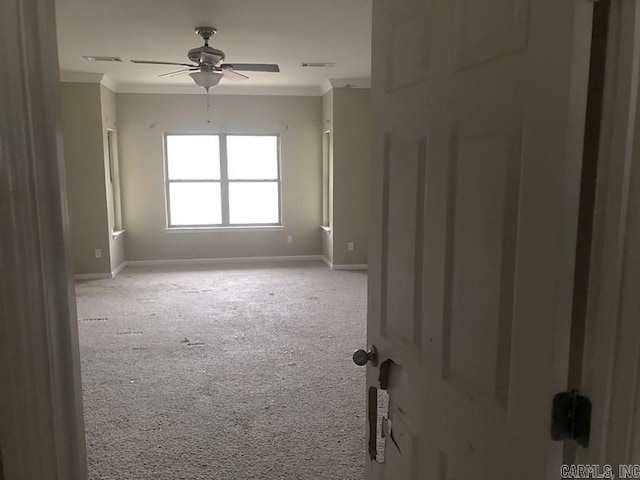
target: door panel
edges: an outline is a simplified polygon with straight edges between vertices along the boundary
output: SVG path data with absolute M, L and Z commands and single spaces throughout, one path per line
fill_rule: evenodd
M 387 90 L 391 91 L 424 81 L 428 77 L 430 65 L 430 48 L 431 44 L 430 31 L 431 11 L 430 7 L 432 0 L 426 0 L 420 5 L 412 5 L 410 1 L 399 7 L 390 20 L 390 40 L 387 47 L 386 59 L 387 63 L 386 80 Z
M 391 316 L 396 320 L 388 324 L 384 324 L 383 328 L 389 327 L 393 336 L 407 343 L 410 348 L 420 350 L 421 340 L 421 313 L 419 307 L 421 293 L 419 289 L 422 273 L 422 263 L 414 260 L 421 255 L 423 228 L 422 222 L 415 219 L 423 219 L 425 184 L 424 176 L 426 149 L 426 140 L 414 142 L 391 142 L 388 161 L 389 188 L 388 201 L 388 232 L 403 232 L 403 235 L 388 235 L 388 256 L 394 259 L 388 266 L 388 276 L 397 280 L 386 285 L 386 296 L 387 300 L 385 320 Z
M 479 395 L 506 408 L 508 400 L 513 299 L 514 257 L 516 242 L 521 150 L 521 128 L 519 119 L 477 119 L 456 125 L 452 138 L 451 172 L 449 177 L 450 211 L 447 244 L 456 247 L 448 249 L 446 273 L 442 378 L 472 395 Z
M 476 0 L 456 0 L 456 9 L 454 15 L 454 23 L 456 32 L 457 66 L 460 68 L 484 61 L 489 61 L 503 55 L 519 51 L 525 48 L 527 44 L 528 34 L 530 0 L 485 0 L 480 2 Z
M 373 461 L 368 464 L 368 479 L 507 480 L 557 479 L 562 446 L 549 440 L 550 408 L 552 395 L 566 386 L 571 297 L 581 154 L 585 112 L 592 4 L 585 0 L 563 2 L 516 0 L 374 0 L 372 77 L 375 119 L 372 238 L 369 270 L 368 341 L 378 347 L 381 361 L 391 358 L 389 415 L 394 442 L 387 438 L 384 465 Z M 367 385 L 378 387 L 378 368 L 368 366 Z

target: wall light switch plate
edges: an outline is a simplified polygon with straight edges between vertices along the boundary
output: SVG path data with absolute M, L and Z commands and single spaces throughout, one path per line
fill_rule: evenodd
M 288 244 L 292 244 L 293 242 L 293 235 L 287 235 L 287 242 Z
M 348 242 L 348 251 L 353 251 L 354 249 L 354 242 Z
M 100 249 L 95 249 L 95 258 L 101 258 L 102 256 L 102 250 Z

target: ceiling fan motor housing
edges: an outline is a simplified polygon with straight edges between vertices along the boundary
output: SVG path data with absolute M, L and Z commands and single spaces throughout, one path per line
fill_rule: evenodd
M 188 53 L 188 57 L 192 62 L 200 64 L 205 64 L 211 66 L 215 66 L 222 62 L 225 58 L 224 52 L 215 48 L 208 46 L 203 46 L 191 49 Z M 207 54 L 203 57 L 202 53 Z M 211 61 L 215 59 L 215 62 Z

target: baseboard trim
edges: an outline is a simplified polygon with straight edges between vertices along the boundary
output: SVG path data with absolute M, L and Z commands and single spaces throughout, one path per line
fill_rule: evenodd
M 112 273 L 89 273 L 85 274 L 75 274 L 74 277 L 75 280 L 89 280 L 108 279 L 112 278 Z
M 368 264 L 334 264 L 322 255 L 322 259 L 327 266 L 331 270 L 368 270 Z
M 116 269 L 111 272 L 111 276 L 114 277 L 115 277 L 126 267 L 128 263 L 125 261 L 123 261 Z
M 324 258 L 320 255 L 305 255 L 303 256 L 280 256 L 258 257 L 242 257 L 220 258 L 188 259 L 154 260 L 143 260 L 125 261 L 126 266 L 182 265 L 203 264 L 217 264 L 240 263 L 265 262 L 275 262 L 318 261 Z
M 341 264 L 343 265 L 332 264 L 330 268 L 333 270 L 368 270 L 368 264 Z
M 119 274 L 124 268 L 131 266 L 152 266 L 171 265 L 216 264 L 245 263 L 258 262 L 279 262 L 318 261 L 322 260 L 327 261 L 322 255 L 305 255 L 303 256 L 280 256 L 258 257 L 242 257 L 220 258 L 188 259 L 152 260 L 125 261 L 121 264 L 111 273 L 94 273 L 78 274 L 74 275 L 75 280 L 95 280 L 112 278 Z

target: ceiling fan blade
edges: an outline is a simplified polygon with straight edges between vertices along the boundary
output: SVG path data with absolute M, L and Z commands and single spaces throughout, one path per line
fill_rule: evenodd
M 258 64 L 236 63 L 228 63 L 220 65 L 220 68 L 227 70 L 228 69 L 234 70 L 262 72 L 273 72 L 275 73 L 280 72 L 279 66 L 276 64 Z
M 245 75 L 228 68 L 224 68 L 226 69 L 221 69 L 221 73 L 223 74 L 224 78 L 231 80 L 244 80 L 249 79 L 249 77 Z
M 136 60 L 131 60 L 132 63 L 141 64 L 165 65 L 173 65 L 191 67 L 198 67 L 198 65 L 192 64 L 181 63 L 171 62 L 156 61 Z
M 158 77 L 169 77 L 181 74 L 190 71 L 194 70 L 198 70 L 198 68 L 184 68 L 186 69 L 181 69 L 179 70 L 158 75 Z

